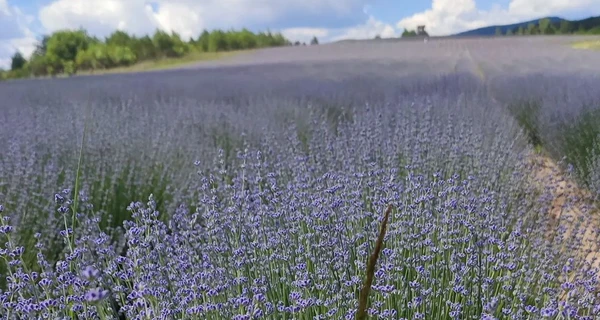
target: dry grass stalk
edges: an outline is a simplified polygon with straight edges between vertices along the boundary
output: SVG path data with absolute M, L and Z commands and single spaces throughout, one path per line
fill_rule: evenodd
M 356 320 L 363 320 L 367 318 L 367 314 L 368 298 L 371 288 L 374 277 L 375 270 L 376 264 L 383 246 L 384 239 L 386 231 L 388 219 L 392 209 L 391 203 L 386 209 L 374 250 L 369 258 L 366 271 L 366 278 L 361 289 L 359 297 L 359 304 L 356 315 Z

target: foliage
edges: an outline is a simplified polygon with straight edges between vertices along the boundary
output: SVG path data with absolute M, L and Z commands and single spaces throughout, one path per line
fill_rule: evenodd
M 543 35 L 566 34 L 598 34 L 598 28 L 600 28 L 600 17 L 593 17 L 588 19 L 569 21 L 571 20 L 543 18 L 530 23 L 526 26 L 520 25 L 506 30 L 506 35 L 511 35 L 515 34 L 520 35 Z M 501 33 L 496 32 L 497 36 Z
M 15 71 L 23 68 L 25 65 L 27 61 L 26 60 L 20 52 L 17 52 L 12 56 L 11 61 L 11 71 Z
M 210 31 L 204 30 L 198 38 L 196 42 L 196 46 L 202 51 L 204 52 L 208 52 L 209 50 L 211 34 L 211 33 L 208 32 Z
M 314 37 L 312 38 L 310 44 L 313 45 L 318 45 L 319 43 L 319 42 L 316 36 L 312 36 Z
M 46 52 L 46 55 L 51 57 L 51 60 L 56 60 L 60 64 L 69 61 L 74 61 L 79 51 L 87 49 L 90 44 L 91 40 L 90 38 L 84 30 L 80 30 L 72 31 L 64 30 L 53 33 L 48 41 Z
M 581 185 L 596 190 L 600 190 L 600 175 L 596 173 L 600 168 L 600 162 L 597 157 L 600 134 L 600 94 L 596 89 L 600 84 L 596 77 L 580 75 L 579 77 L 538 74 L 533 75 L 507 78 L 495 84 L 496 98 L 506 101 L 511 113 L 524 130 L 531 145 L 543 147 L 548 154 L 565 165 L 563 169 L 568 170 Z M 530 84 L 537 83 L 536 87 Z
M 127 33 L 121 30 L 117 30 L 107 37 L 105 41 L 105 44 L 109 46 L 131 47 L 133 43 L 136 39 Z
M 568 162 L 574 166 L 579 174 L 579 176 L 584 178 L 584 181 L 589 183 L 587 178 L 591 175 L 590 161 L 592 161 L 593 151 L 600 142 L 598 139 L 600 136 L 600 108 L 585 108 L 575 119 L 563 122 L 560 126 L 560 131 L 563 136 L 561 143 L 561 148 Z
M 215 31 L 211 33 L 209 40 L 208 47 L 208 51 L 213 52 L 228 51 L 229 49 L 229 42 L 227 38 L 226 33 L 221 30 L 215 30 Z
M 402 37 L 404 38 L 411 37 L 415 37 L 417 36 L 417 32 L 414 30 L 410 30 L 404 29 L 403 34 L 402 32 Z
M 530 144 L 535 147 L 539 147 L 543 145 L 543 141 L 540 133 L 538 116 L 541 110 L 541 102 L 533 100 L 525 100 L 523 101 L 514 102 L 508 105 L 509 110 L 526 133 Z
M 186 43 L 183 42 L 178 34 L 174 32 L 170 34 L 160 30 L 156 30 L 155 34 L 153 36 L 152 40 L 154 45 L 157 49 L 160 55 L 167 57 L 180 57 L 184 55 L 189 49 Z
M 146 35 L 146 36 L 139 38 L 133 39 L 130 47 L 136 56 L 139 61 L 142 61 L 155 59 L 159 56 L 159 52 L 157 48 L 150 37 Z
M 77 70 L 91 71 L 130 66 L 138 62 L 159 59 L 168 59 L 186 56 L 194 52 L 220 52 L 289 45 L 289 41 L 280 34 L 265 33 L 261 32 L 256 34 L 246 29 L 239 31 L 229 31 L 215 30 L 211 32 L 204 30 L 197 40 L 192 39 L 188 42 L 183 41 L 178 33 L 158 30 L 151 36 L 136 37 L 120 30 L 113 32 L 103 41 L 89 36 L 85 30 L 61 30 L 49 35 L 43 36 L 31 57 L 29 63 L 17 52 L 13 58 L 14 67 L 25 68 L 24 71 L 4 73 L 3 78 L 16 78 L 32 76 L 54 76 L 62 73 L 69 74 L 75 74 Z

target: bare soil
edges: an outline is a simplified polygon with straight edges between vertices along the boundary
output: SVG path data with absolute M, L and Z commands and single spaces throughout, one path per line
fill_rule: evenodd
M 557 239 L 565 244 L 561 246 L 562 250 L 576 250 L 575 256 L 582 257 L 594 268 L 600 268 L 600 245 L 598 241 L 598 235 L 600 224 L 600 216 L 589 192 L 580 186 L 564 172 L 556 162 L 548 157 L 537 155 L 530 158 L 532 166 L 534 182 L 548 198 L 550 205 L 548 212 L 550 220 L 547 232 L 549 239 Z M 574 248 L 568 245 L 574 237 L 579 246 Z

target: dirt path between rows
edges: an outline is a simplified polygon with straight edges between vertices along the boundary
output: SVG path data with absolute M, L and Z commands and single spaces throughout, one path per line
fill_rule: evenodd
M 532 153 L 527 160 L 531 172 L 532 182 L 542 195 L 542 201 L 549 205 L 547 212 L 549 224 L 544 227 L 548 240 L 555 242 L 562 252 L 568 252 L 581 259 L 592 268 L 600 268 L 600 215 L 589 191 L 579 185 L 550 157 Z M 487 78 L 483 69 L 472 56 L 468 48 L 466 48 L 463 56 L 457 63 L 457 67 L 465 58 L 472 63 L 468 68 L 482 83 L 487 84 Z M 600 282 L 600 272 L 596 276 Z
M 600 247 L 598 241 L 598 235 L 600 224 L 600 219 L 590 193 L 586 189 L 581 187 L 562 170 L 556 162 L 548 157 L 539 155 L 532 155 L 529 160 L 532 170 L 533 182 L 539 189 L 550 205 L 548 209 L 549 221 L 547 232 L 549 239 L 562 239 L 561 251 L 576 250 L 576 256 L 582 258 L 594 268 L 600 268 Z M 577 248 L 569 247 L 573 244 L 577 244 Z

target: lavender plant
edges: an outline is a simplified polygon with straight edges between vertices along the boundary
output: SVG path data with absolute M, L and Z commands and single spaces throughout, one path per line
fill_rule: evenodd
M 564 164 L 573 166 L 578 180 L 587 187 L 592 187 L 598 184 L 595 171 L 597 167 L 592 166 L 594 149 L 598 142 L 597 138 L 600 133 L 600 97 L 596 88 L 600 83 L 598 78 L 594 76 L 568 75 L 537 75 L 509 78 L 505 76 L 497 78 L 492 85 L 498 99 L 510 106 L 512 112 L 527 132 L 532 143 L 542 146 L 553 157 L 558 160 L 565 158 Z
M 223 68 L 159 73 L 151 77 L 132 75 L 11 83 L 0 89 L 1 95 L 9 97 L 2 105 L 2 140 L 0 161 L 1 267 L 6 282 L 0 292 L 0 314 L 7 319 L 48 318 L 117 319 L 354 319 L 368 258 L 379 232 L 381 213 L 390 204 L 393 208 L 375 271 L 367 313 L 376 319 L 594 319 L 600 315 L 596 269 L 575 250 L 584 241 L 577 231 L 573 237 L 549 223 L 547 194 L 528 181 L 531 171 L 525 160 L 532 149 L 517 122 L 477 79 L 468 74 L 436 75 L 408 78 L 388 71 L 403 64 L 363 63 L 360 70 L 349 71 L 357 62 Z M 455 59 L 435 62 L 451 69 Z M 34 94 L 28 89 L 35 84 L 41 90 Z

